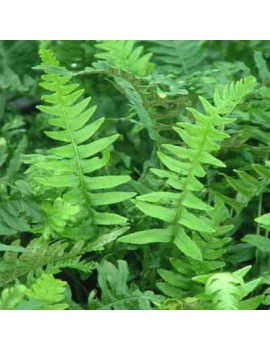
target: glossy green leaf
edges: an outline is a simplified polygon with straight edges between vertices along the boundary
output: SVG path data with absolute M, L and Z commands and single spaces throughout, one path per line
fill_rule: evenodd
M 200 249 L 194 241 L 186 234 L 184 229 L 180 228 L 179 228 L 177 233 L 174 239 L 174 243 L 178 248 L 181 251 L 187 256 L 192 258 L 196 260 L 202 260 L 202 254 Z
M 172 238 L 172 231 L 169 229 L 149 229 L 147 230 L 140 231 L 130 234 L 128 234 L 118 239 L 118 241 L 125 243 L 134 244 L 139 244 L 162 243 L 167 243 L 171 242 Z

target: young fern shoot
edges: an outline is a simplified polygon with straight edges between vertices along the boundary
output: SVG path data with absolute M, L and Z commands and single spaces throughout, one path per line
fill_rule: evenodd
M 146 215 L 164 221 L 164 227 L 144 230 L 124 236 L 117 240 L 125 243 L 144 244 L 161 242 L 166 243 L 173 242 L 184 255 L 196 260 L 203 260 L 203 255 L 192 235 L 198 233 L 202 235 L 210 234 L 215 232 L 212 222 L 208 214 L 213 208 L 199 197 L 204 187 L 200 179 L 207 175 L 203 165 L 207 164 L 218 167 L 225 167 L 224 163 L 212 154 L 220 149 L 219 142 L 230 136 L 222 130 L 226 125 L 233 122 L 233 118 L 226 118 L 244 98 L 248 94 L 252 91 L 256 83 L 255 77 L 250 76 L 235 83 L 225 86 L 221 94 L 216 90 L 214 97 L 214 105 L 202 97 L 199 98 L 205 112 L 203 113 L 193 108 L 188 109 L 192 114 L 195 120 L 195 124 L 180 122 L 173 128 L 180 137 L 184 145 L 180 146 L 168 144 L 163 145 L 162 150 L 158 155 L 165 169 L 150 169 L 157 177 L 166 179 L 166 184 L 170 191 L 154 192 L 137 197 L 134 201 L 136 207 Z

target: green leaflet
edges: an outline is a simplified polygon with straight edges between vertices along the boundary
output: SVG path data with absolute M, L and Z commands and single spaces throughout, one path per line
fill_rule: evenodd
M 25 251 L 25 249 L 23 247 L 14 245 L 8 245 L 0 244 L 0 251 L 10 252 L 14 252 L 21 253 Z
M 263 215 L 255 219 L 255 221 L 261 225 L 263 227 L 269 230 L 270 228 L 270 213 Z
M 174 212 L 172 209 L 161 207 L 163 206 L 154 205 L 144 202 L 137 200 L 133 200 L 133 201 L 136 205 L 137 208 L 147 215 L 164 221 L 168 223 L 172 222 L 174 218 Z
M 127 200 L 135 196 L 137 194 L 133 192 L 109 192 L 105 193 L 91 194 L 91 202 L 93 206 L 97 206 L 106 205 L 110 204 L 117 203 Z
M 187 293 L 177 287 L 170 285 L 172 284 L 161 282 L 159 282 L 156 284 L 159 290 L 165 295 L 178 299 L 180 299 L 186 296 Z M 163 279 L 167 276 L 163 275 Z
M 116 136 L 107 137 L 93 142 L 87 145 L 81 145 L 77 147 L 78 156 L 82 159 L 88 158 L 104 150 L 105 149 L 115 141 L 118 137 L 118 135 L 114 135 Z M 63 146 L 55 148 L 53 148 L 49 150 L 51 154 L 58 156 L 62 156 L 62 157 L 74 159 L 74 149 L 73 145 L 66 145 L 68 146 Z M 75 138 L 73 142 L 75 143 Z
M 270 252 L 270 239 L 266 237 L 264 237 L 260 235 L 252 234 L 254 235 L 250 234 L 249 235 L 245 235 L 241 240 L 250 244 L 258 249 L 263 252 Z
M 184 229 L 180 229 L 174 239 L 174 243 L 179 249 L 181 251 L 187 256 L 192 258 L 196 260 L 202 260 L 202 254 L 199 247 L 197 245 L 185 232 Z
M 173 286 L 180 288 L 182 290 L 188 290 L 189 286 L 189 282 L 187 280 L 177 273 L 162 269 L 159 269 L 158 272 L 159 274 L 165 281 Z
M 172 238 L 172 230 L 168 228 L 166 229 L 152 229 L 141 231 L 126 235 L 125 236 L 118 239 L 119 242 L 134 244 L 146 244 L 159 242 L 166 243 L 171 242 Z
M 101 176 L 99 177 L 86 177 L 84 178 L 86 185 L 89 190 L 104 189 L 109 189 L 126 183 L 130 181 L 131 178 L 128 176 Z
M 117 214 L 109 213 L 104 212 L 104 213 L 93 211 L 95 219 L 95 223 L 98 225 L 106 226 L 109 225 L 123 225 L 127 224 L 127 219 L 124 217 Z
M 183 208 L 181 218 L 179 219 L 179 223 L 190 229 L 197 230 L 199 227 L 201 232 L 205 232 L 210 233 L 216 231 L 212 228 L 211 227 L 211 223 L 209 219 L 207 217 L 197 216 L 188 211 L 184 209 Z
M 101 118 L 89 125 L 83 128 L 78 131 L 75 131 L 72 136 L 72 134 L 65 131 L 49 132 L 45 132 L 45 134 L 51 138 L 59 141 L 68 142 L 72 142 L 72 137 L 73 137 L 76 144 L 78 145 L 86 141 L 92 137 L 97 131 L 100 127 L 104 121 L 104 118 Z

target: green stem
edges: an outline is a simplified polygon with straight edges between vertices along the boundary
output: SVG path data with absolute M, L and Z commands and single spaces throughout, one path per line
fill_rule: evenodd
M 260 217 L 262 212 L 262 206 L 263 194 L 261 193 L 259 197 L 258 204 L 257 217 Z M 257 222 L 256 235 L 260 235 L 260 224 L 258 223 Z

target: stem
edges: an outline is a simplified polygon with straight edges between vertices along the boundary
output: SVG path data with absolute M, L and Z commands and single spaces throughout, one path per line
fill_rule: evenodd
M 261 193 L 259 197 L 258 204 L 257 218 L 258 217 L 260 217 L 262 212 L 262 206 L 263 194 Z M 258 223 L 257 222 L 256 235 L 260 235 L 260 224 Z

